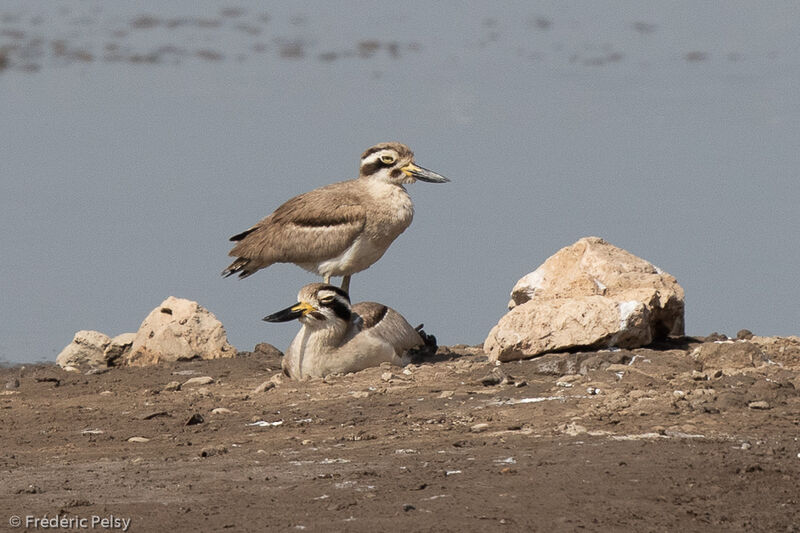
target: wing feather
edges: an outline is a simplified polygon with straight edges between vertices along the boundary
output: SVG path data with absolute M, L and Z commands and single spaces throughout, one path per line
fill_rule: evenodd
M 236 236 L 238 243 L 230 252 L 231 256 L 251 259 L 265 266 L 277 262 L 291 262 L 298 263 L 322 261 L 338 256 L 350 246 L 362 230 L 366 222 L 366 212 L 359 196 L 345 186 L 346 182 L 340 182 L 305 193 L 288 200 L 271 214 L 246 231 Z
M 404 317 L 394 310 L 382 304 L 371 302 L 360 302 L 352 306 L 352 311 L 363 319 L 362 332 L 380 337 L 396 347 L 399 355 L 413 348 L 421 346 L 425 343 L 419 333 L 406 321 Z

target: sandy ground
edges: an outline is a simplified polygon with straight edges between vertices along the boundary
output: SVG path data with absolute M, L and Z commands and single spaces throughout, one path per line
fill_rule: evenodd
M 800 339 L 723 342 L 686 338 L 652 349 L 561 354 L 499 365 L 489 363 L 479 348 L 460 346 L 440 349 L 434 361 L 406 368 L 384 367 L 305 383 L 278 378 L 278 355 L 256 351 L 231 360 L 195 361 L 153 368 L 115 368 L 99 374 L 70 373 L 50 365 L 0 369 L 0 428 L 0 525 L 14 531 L 36 531 L 35 518 L 86 520 L 73 530 L 103 530 L 91 520 L 109 519 L 113 530 L 144 531 L 694 531 L 800 531 Z M 192 386 L 187 379 L 208 376 L 213 382 Z

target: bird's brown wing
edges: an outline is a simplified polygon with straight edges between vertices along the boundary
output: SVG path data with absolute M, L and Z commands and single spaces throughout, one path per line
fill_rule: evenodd
M 345 251 L 354 241 L 366 223 L 366 213 L 359 197 L 342 187 L 347 181 L 317 189 L 290 199 L 271 214 L 246 231 L 231 238 L 239 243 L 230 251 L 229 256 L 249 259 L 264 267 L 276 262 L 311 263 L 336 257 Z
M 398 349 L 398 355 L 402 355 L 406 351 L 424 344 L 422 337 L 405 319 L 402 315 L 385 305 L 373 302 L 361 302 L 353 305 L 352 310 L 355 314 L 359 315 L 363 321 L 362 330 L 384 339 Z

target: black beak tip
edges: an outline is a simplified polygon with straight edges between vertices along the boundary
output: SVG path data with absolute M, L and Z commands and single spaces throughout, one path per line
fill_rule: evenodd
M 261 319 L 264 321 L 276 323 L 283 322 L 287 322 L 299 318 L 303 315 L 303 311 L 297 308 L 297 304 L 294 306 L 290 307 L 269 315 Z

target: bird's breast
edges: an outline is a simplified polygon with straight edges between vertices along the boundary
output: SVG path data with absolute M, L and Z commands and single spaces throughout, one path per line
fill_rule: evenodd
M 369 191 L 373 200 L 367 204 L 367 225 L 365 229 L 371 238 L 386 238 L 390 242 L 407 228 L 413 219 L 414 211 L 412 200 L 403 187 L 387 184 L 371 184 Z

